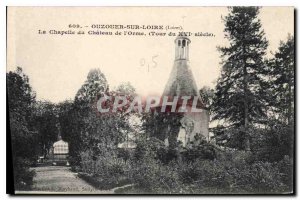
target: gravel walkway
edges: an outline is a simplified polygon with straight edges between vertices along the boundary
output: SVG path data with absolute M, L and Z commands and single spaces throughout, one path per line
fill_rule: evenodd
M 98 190 L 84 181 L 78 177 L 76 173 L 70 171 L 70 167 L 58 166 L 48 166 L 44 167 L 37 167 L 33 169 L 36 171 L 36 175 L 34 181 L 33 191 L 16 191 L 16 194 L 49 194 L 47 193 L 56 194 L 109 194 L 113 194 L 115 190 Z

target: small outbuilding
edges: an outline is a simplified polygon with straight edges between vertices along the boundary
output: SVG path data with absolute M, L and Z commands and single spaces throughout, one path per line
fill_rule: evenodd
M 61 164 L 66 163 L 64 164 L 69 165 L 68 160 L 69 151 L 69 147 L 68 142 L 63 141 L 61 137 L 59 137 L 59 140 L 53 144 L 53 165 Z

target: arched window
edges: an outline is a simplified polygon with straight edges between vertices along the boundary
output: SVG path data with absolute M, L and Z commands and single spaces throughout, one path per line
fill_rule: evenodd
M 178 40 L 178 46 L 181 46 L 181 42 L 182 41 Z
M 185 39 L 184 41 L 183 39 L 182 46 L 185 47 L 186 43 Z

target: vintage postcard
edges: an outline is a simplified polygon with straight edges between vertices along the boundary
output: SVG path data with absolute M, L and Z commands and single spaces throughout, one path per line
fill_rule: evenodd
M 15 194 L 252 194 L 294 194 L 295 104 L 295 76 L 294 7 L 7 7 L 7 67 L 6 76 L 8 125 L 7 129 L 8 157 L 11 162 L 11 175 Z

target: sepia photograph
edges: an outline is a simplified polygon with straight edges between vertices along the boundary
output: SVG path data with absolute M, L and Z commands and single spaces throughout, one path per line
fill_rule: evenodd
M 44 6 L 38 7 L 7 6 L 7 51 L 6 84 L 7 112 L 6 154 L 10 173 L 6 178 L 12 182 L 13 194 L 20 195 L 61 194 L 134 195 L 254 195 L 295 195 L 295 187 L 295 7 L 238 6 L 216 7 L 82 7 Z

